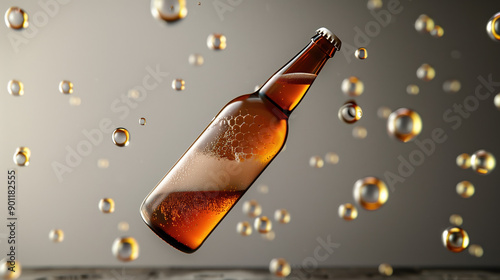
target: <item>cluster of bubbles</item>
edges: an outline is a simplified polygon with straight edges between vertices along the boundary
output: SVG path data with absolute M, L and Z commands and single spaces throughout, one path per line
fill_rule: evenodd
M 132 237 L 119 237 L 114 240 L 112 247 L 112 254 L 119 260 L 123 262 L 127 262 L 132 261 L 138 258 L 139 254 L 139 245 L 136 240 Z
M 463 169 L 473 168 L 471 169 L 479 174 L 486 175 L 493 171 L 496 165 L 496 160 L 494 156 L 490 152 L 483 150 L 477 150 L 471 157 L 468 153 L 463 153 L 456 157 L 456 162 L 457 166 Z
M 276 276 L 281 277 L 287 277 L 291 272 L 291 267 L 289 263 L 283 258 L 275 258 L 270 261 L 269 268 L 270 273 L 271 273 Z
M 324 165 L 324 161 L 322 157 L 318 156 L 312 156 L 309 161 L 309 165 L 312 167 L 317 168 L 322 168 Z
M 422 122 L 419 114 L 411 109 L 404 108 L 400 108 L 389 115 L 387 122 L 387 130 L 389 135 L 402 142 L 407 142 L 412 140 L 419 135 L 422 129 Z
M 99 202 L 98 206 L 100 211 L 107 214 L 109 213 L 113 213 L 115 209 L 115 203 L 113 199 L 109 198 L 102 198 Z
M 63 241 L 64 239 L 64 234 L 63 230 L 59 229 L 52 229 L 49 233 L 49 240 L 50 240 L 55 243 L 59 243 Z
M 121 147 L 128 146 L 130 141 L 130 135 L 128 130 L 124 128 L 120 127 L 120 128 L 115 129 L 113 133 L 112 134 L 112 138 L 113 142 L 116 146 Z
M 351 124 L 356 122 L 361 119 L 362 115 L 363 115 L 361 107 L 356 104 L 357 103 L 353 101 L 349 101 L 339 108 L 338 114 L 338 118 L 342 121 L 346 123 Z
M 30 150 L 28 147 L 18 147 L 15 152 L 13 158 L 14 163 L 19 166 L 28 166 L 30 162 L 31 151 Z
M 262 213 L 262 208 L 259 203 L 255 200 L 250 200 L 243 203 L 243 213 L 250 217 L 255 218 L 253 224 L 253 229 L 249 221 L 242 221 L 237 224 L 236 229 L 237 233 L 243 236 L 247 236 L 251 235 L 254 230 L 260 233 L 261 237 L 270 241 L 275 240 L 275 234 L 272 230 L 272 223 L 270 219 L 266 216 L 260 216 Z M 274 217 L 275 221 L 282 224 L 286 224 L 290 222 L 291 217 L 289 212 L 285 209 L 277 209 L 274 213 Z M 268 186 L 263 185 L 264 191 L 259 191 L 263 193 L 268 193 Z
M 432 35 L 434 37 L 439 38 L 443 36 L 444 34 L 444 29 L 440 26 L 435 24 L 434 20 L 428 16 L 424 14 L 421 14 L 417 19 L 415 23 L 415 28 L 418 32 L 423 33 L 428 33 Z

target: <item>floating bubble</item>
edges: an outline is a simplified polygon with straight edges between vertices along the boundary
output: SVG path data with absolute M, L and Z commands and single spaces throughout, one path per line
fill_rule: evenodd
M 385 204 L 388 199 L 389 193 L 387 187 L 385 183 L 379 179 L 375 177 L 367 177 L 359 180 L 354 184 L 354 198 L 357 203 L 367 210 L 376 210 Z
M 102 169 L 108 168 L 109 166 L 109 161 L 106 159 L 98 159 L 97 164 L 98 167 Z
M 290 222 L 290 219 L 291 217 L 289 213 L 286 209 L 279 209 L 274 212 L 274 217 L 275 221 L 280 222 L 278 223 L 286 224 Z
M 188 12 L 186 4 L 186 0 L 151 0 L 151 12 L 153 16 L 157 19 L 163 20 L 169 23 L 177 21 L 186 17 Z
M 312 156 L 309 161 L 309 165 L 312 167 L 317 168 L 322 168 L 324 166 L 324 162 L 322 158 L 318 156 Z
M 454 214 L 450 216 L 449 220 L 451 224 L 457 226 L 461 226 L 463 222 L 463 218 L 459 215 L 458 214 Z
M 339 217 L 347 221 L 350 221 L 356 219 L 358 215 L 358 212 L 356 207 L 350 203 L 346 203 L 339 206 L 338 213 Z
M 13 158 L 14 163 L 19 166 L 28 166 L 30 161 L 31 152 L 29 148 L 27 147 L 18 147 L 15 152 Z
M 387 119 L 392 112 L 392 110 L 390 108 L 386 107 L 381 107 L 377 110 L 377 114 L 379 118 L 383 119 Z
M 55 243 L 59 243 L 63 241 L 64 239 L 64 232 L 60 229 L 52 229 L 49 233 L 49 238 L 51 241 Z
M 262 209 L 259 203 L 255 200 L 248 200 L 250 201 L 245 201 L 243 205 L 243 213 L 251 217 L 256 217 L 260 215 L 262 211 Z
M 471 164 L 471 160 L 470 155 L 466 153 L 463 153 L 458 156 L 457 155 L 456 162 L 457 166 L 463 169 L 467 169 L 470 168 Z
M 114 240 L 112 247 L 112 252 L 115 257 L 119 260 L 123 262 L 126 262 L 136 260 L 139 255 L 139 246 L 136 240 L 132 237 L 119 237 Z
M 494 99 L 494 103 L 498 110 L 499 108 L 500 110 L 500 93 L 496 95 Z
M 362 111 L 361 107 L 357 105 L 354 101 L 349 101 L 339 108 L 338 114 L 338 118 L 342 121 L 349 124 L 355 123 L 357 121 L 362 118 Z
M 459 227 L 450 227 L 443 231 L 442 236 L 442 240 L 443 244 L 449 251 L 454 252 L 456 253 L 461 252 L 467 248 L 469 244 L 469 237 L 466 231 Z
M 285 259 L 281 258 L 276 258 L 272 259 L 269 265 L 269 271 L 274 275 L 280 277 L 287 277 L 291 272 L 291 267 L 287 261 Z
M 4 258 L 0 262 L 0 278 L 6 280 L 12 280 L 17 279 L 21 276 L 22 272 L 22 268 L 20 263 L 16 260 L 11 262 L 11 261 Z
M 403 142 L 407 142 L 410 141 L 420 134 L 422 127 L 422 122 L 419 114 L 414 111 L 410 109 L 405 108 L 401 108 L 390 114 L 387 122 L 387 126 L 388 134 L 393 137 Z
M 437 25 L 435 25 L 433 29 L 430 32 L 430 33 L 433 37 L 440 38 L 444 35 L 444 30 L 441 26 Z
M 23 9 L 16 7 L 11 7 L 6 11 L 5 18 L 5 22 L 7 26 L 8 27 L 12 29 L 19 30 L 17 29 L 27 28 L 29 24 L 28 19 L 28 15 Z
M 24 86 L 22 82 L 15 80 L 10 80 L 7 87 L 9 94 L 13 95 L 14 96 L 22 96 L 24 93 Z
M 482 246 L 475 244 L 471 245 L 470 245 L 468 249 L 469 254 L 473 256 L 478 258 L 483 256 L 484 252 Z
M 69 94 L 73 93 L 73 83 L 69 81 L 65 80 L 64 80 L 60 82 L 59 87 L 59 91 L 64 94 Z
M 406 89 L 407 93 L 411 95 L 415 95 L 419 94 L 419 88 L 418 86 L 414 84 L 409 84 L 411 85 L 408 85 Z
M 113 213 L 115 209 L 115 203 L 113 199 L 109 198 L 104 198 L 100 200 L 98 205 L 99 209 L 102 213 Z
M 415 28 L 418 32 L 423 33 L 427 33 L 431 32 L 434 28 L 435 25 L 433 19 L 428 16 L 424 14 L 421 14 L 417 19 L 415 23 Z
M 127 222 L 120 222 L 117 227 L 119 231 L 125 232 L 128 231 L 130 226 L 129 225 Z
M 378 270 L 381 275 L 386 276 L 391 276 L 393 273 L 393 269 L 391 265 L 386 263 L 383 263 L 379 265 Z
M 484 150 L 479 150 L 472 155 L 471 160 L 471 166 L 473 170 L 480 174 L 481 174 L 485 175 L 489 173 L 494 169 L 496 165 L 496 161 L 494 156 L 490 153 Z
M 383 4 L 382 0 L 368 0 L 367 3 L 367 8 L 370 10 L 376 10 L 380 9 L 383 5 Z
M 468 181 L 462 181 L 457 184 L 456 189 L 457 194 L 464 198 L 468 198 L 474 195 L 475 191 L 475 188 L 473 184 Z
M 269 241 L 273 241 L 274 240 L 276 236 L 274 230 L 273 232 L 272 230 L 264 234 L 260 234 L 260 236 L 264 239 Z
M 200 66 L 204 64 L 204 57 L 200 54 L 191 54 L 188 59 L 189 63 L 190 64 L 194 66 Z
M 263 217 L 257 217 L 254 221 L 254 228 L 260 233 L 268 233 L 272 228 L 272 224 L 270 220 L 265 216 L 261 216 Z
M 358 127 L 354 127 L 352 133 L 354 138 L 361 139 L 363 139 L 367 137 L 367 132 L 366 128 L 361 126 L 356 126 Z
M 443 90 L 446 92 L 451 93 L 455 93 L 461 90 L 461 85 L 460 81 L 453 79 L 452 80 L 448 80 L 443 83 Z
M 418 67 L 416 74 L 418 78 L 424 81 L 430 81 L 434 79 L 435 75 L 436 75 L 435 70 L 431 65 L 423 63 L 419 68 Z
M 331 164 L 337 164 L 339 161 L 339 157 L 336 153 L 330 152 L 325 155 L 325 159 L 326 163 Z
M 486 27 L 487 33 L 491 39 L 498 42 L 499 40 L 500 42 L 500 22 L 499 20 L 500 16 L 500 12 L 492 16 L 488 22 Z
M 341 85 L 341 90 L 342 88 L 343 93 L 349 96 L 358 96 L 362 94 L 364 90 L 364 85 L 362 81 L 357 78 L 358 77 L 351 76 L 351 77 L 344 79 Z
M 260 185 L 258 188 L 258 192 L 263 193 L 261 194 L 265 194 L 269 193 L 269 187 L 266 185 Z
M 185 81 L 182 79 L 176 79 L 172 81 L 172 87 L 174 90 L 181 91 L 185 89 Z
M 244 236 L 248 236 L 252 234 L 252 228 L 249 222 L 245 221 L 244 221 L 237 223 L 237 231 L 240 235 Z
M 210 34 L 207 39 L 207 47 L 213 50 L 223 50 L 227 47 L 226 38 L 224 35 L 216 33 L 212 34 Z
M 368 56 L 368 54 L 366 48 L 358 48 L 355 52 L 355 57 L 358 59 L 363 60 L 367 58 Z
M 140 118 L 139 120 L 139 124 L 143 126 L 146 125 L 146 119 L 144 118 Z
M 79 97 L 72 96 L 71 98 L 70 96 L 69 103 L 72 106 L 79 106 L 81 103 L 81 98 Z
M 138 99 L 140 97 L 140 93 L 139 91 L 135 89 L 132 89 L 128 91 L 128 97 L 131 99 Z
M 119 128 L 115 129 L 112 135 L 112 139 L 114 144 L 117 146 L 122 147 L 127 146 L 129 143 L 130 136 L 128 130 L 124 128 Z

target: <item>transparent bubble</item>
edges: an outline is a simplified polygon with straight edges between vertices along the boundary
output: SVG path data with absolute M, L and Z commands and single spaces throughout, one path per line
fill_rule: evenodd
M 254 228 L 260 233 L 266 233 L 272 230 L 272 224 L 271 222 L 266 216 L 261 216 L 263 217 L 257 217 L 254 221 Z
M 128 130 L 124 128 L 119 128 L 115 129 L 112 135 L 112 139 L 114 144 L 117 146 L 122 147 L 127 146 L 129 143 L 130 136 Z
M 114 240 L 112 247 L 112 252 L 115 257 L 122 262 L 126 262 L 136 260 L 139 255 L 139 245 L 136 240 L 132 237 L 119 237 Z
M 500 16 L 500 12 L 492 16 L 488 22 L 486 28 L 487 33 L 491 39 L 498 42 L 499 40 L 500 42 L 500 19 L 499 21 Z
M 354 127 L 352 133 L 353 137 L 359 139 L 363 139 L 367 137 L 367 132 L 366 128 L 361 126 L 356 126 L 358 127 Z
M 146 125 L 146 118 L 140 118 L 139 120 L 139 124 L 143 126 Z
M 260 215 L 262 211 L 262 209 L 259 203 L 255 200 L 248 200 L 250 201 L 245 201 L 243 204 L 243 213 L 251 217 L 256 217 Z
M 354 198 L 356 202 L 366 210 L 376 210 L 385 204 L 388 199 L 389 193 L 387 187 L 385 183 L 379 179 L 375 177 L 367 177 L 359 180 L 354 184 Z
M 496 161 L 494 156 L 490 153 L 484 150 L 479 150 L 472 155 L 471 160 L 471 168 L 478 173 L 481 174 L 485 175 L 490 173 L 494 169 L 496 165 Z
M 69 94 L 73 93 L 73 83 L 69 81 L 65 80 L 64 80 L 60 82 L 59 87 L 59 91 L 64 94 Z
M 416 74 L 418 78 L 424 81 L 430 81 L 434 79 L 436 74 L 435 70 L 431 65 L 423 63 L 419 68 L 418 67 Z
M 289 213 L 286 209 L 277 209 L 274 213 L 274 217 L 275 221 L 280 222 L 278 223 L 286 224 L 290 222 L 291 217 Z
M 361 107 L 357 105 L 354 101 L 349 101 L 339 108 L 338 114 L 338 118 L 342 121 L 349 124 L 355 123 L 357 121 L 362 118 L 362 111 Z
M 240 235 L 244 236 L 248 236 L 252 234 L 252 228 L 249 222 L 245 221 L 244 221 L 237 223 L 237 231 Z
M 151 0 L 151 13 L 156 19 L 163 20 L 169 23 L 177 21 L 186 17 L 188 12 L 186 4 L 186 0 Z
M 24 86 L 22 82 L 15 80 L 10 80 L 7 87 L 9 94 L 13 95 L 14 96 L 22 96 L 24 93 Z
M 13 158 L 14 163 L 19 166 L 28 166 L 30 162 L 31 151 L 30 150 L 28 147 L 18 147 L 15 152 Z
M 414 111 L 410 109 L 405 108 L 401 108 L 390 114 L 387 123 L 387 130 L 389 135 L 403 142 L 407 142 L 412 140 L 419 135 L 422 129 L 422 122 L 419 114 Z
M 98 167 L 102 169 L 108 168 L 109 166 L 109 161 L 106 159 L 98 159 L 97 164 Z
M 130 226 L 129 225 L 127 222 L 120 222 L 117 227 L 119 231 L 125 232 L 128 231 Z
M 443 90 L 448 93 L 455 93 L 461 90 L 461 85 L 460 81 L 453 79 L 452 80 L 448 80 L 443 83 Z
M 471 164 L 471 159 L 470 155 L 466 153 L 463 153 L 458 156 L 457 155 L 456 162 L 457 166 L 463 169 L 467 169 L 470 168 Z
M 265 194 L 269 193 L 269 187 L 266 185 L 260 185 L 258 188 L 258 192 L 263 193 L 261 194 Z
M 17 279 L 21 276 L 22 272 L 22 268 L 20 263 L 17 260 L 12 263 L 5 258 L 0 261 L 0 278 L 6 280 L 12 280 Z
M 378 270 L 381 275 L 386 276 L 391 276 L 393 273 L 393 269 L 391 265 L 386 263 L 383 263 L 379 265 Z
M 140 93 L 139 91 L 135 89 L 132 89 L 128 91 L 128 97 L 131 99 L 138 99 L 140 97 Z
M 309 161 L 309 165 L 312 167 L 317 168 L 322 168 L 324 166 L 324 162 L 322 158 L 318 156 L 312 156 Z
M 51 241 L 55 243 L 59 243 L 63 241 L 64 239 L 64 232 L 60 229 L 52 229 L 49 233 L 49 238 Z
M 474 195 L 475 191 L 475 188 L 473 184 L 468 181 L 462 181 L 457 184 L 456 189 L 457 194 L 464 198 L 468 198 Z
M 450 227 L 443 231 L 442 236 L 442 240 L 443 244 L 449 251 L 454 252 L 456 253 L 461 252 L 467 248 L 469 244 L 469 237 L 466 231 L 459 227 Z
M 381 107 L 377 110 L 377 114 L 379 118 L 383 119 L 387 119 L 392 112 L 392 110 L 390 108 L 386 107 Z
M 109 198 L 104 198 L 100 200 L 98 205 L 99 209 L 102 213 L 113 213 L 115 209 L 115 203 L 113 199 Z
M 494 103 L 498 110 L 499 108 L 500 110 L 500 93 L 496 95 L 494 99 Z
M 364 85 L 362 81 L 357 78 L 358 77 L 351 76 L 351 77 L 344 79 L 341 85 L 341 90 L 342 88 L 343 93 L 349 96 L 358 96 L 362 94 L 364 90 Z
M 469 254 L 475 257 L 479 258 L 483 256 L 484 252 L 482 246 L 475 244 L 471 245 L 470 245 L 468 249 Z
M 176 79 L 172 81 L 172 87 L 174 90 L 181 91 L 185 89 L 185 81 L 182 79 Z
M 433 37 L 440 38 L 444 35 L 444 30 L 441 26 L 437 25 L 435 25 L 433 29 L 430 32 L 430 33 Z
M 415 28 L 418 32 L 423 33 L 429 33 L 433 30 L 435 25 L 433 19 L 428 16 L 424 14 L 421 14 L 417 19 L 415 23 Z
M 414 84 L 409 84 L 411 85 L 408 85 L 406 89 L 407 93 L 411 95 L 415 95 L 419 94 L 419 88 L 418 86 Z
M 226 38 L 224 35 L 216 33 L 212 34 L 210 34 L 207 39 L 207 47 L 213 50 L 224 50 L 227 46 Z
M 260 236 L 264 239 L 269 241 L 273 241 L 274 240 L 276 236 L 275 232 L 271 230 L 271 231 L 268 232 L 264 234 L 260 234 Z
M 28 19 L 28 15 L 23 9 L 16 7 L 11 7 L 6 11 L 5 18 L 5 22 L 8 28 L 19 30 L 17 29 L 27 28 L 29 24 Z
M 368 0 L 367 3 L 367 8 L 370 10 L 377 10 L 381 8 L 382 8 L 383 4 L 382 0 Z
M 339 161 L 339 157 L 336 153 L 330 152 L 325 155 L 325 162 L 329 164 L 337 164 Z
M 72 96 L 71 98 L 70 96 L 69 103 L 72 106 L 77 106 L 81 105 L 81 98 L 79 97 Z
M 272 259 L 269 265 L 269 269 L 270 273 L 276 276 L 281 277 L 287 277 L 291 272 L 291 267 L 287 261 L 285 259 L 281 258 L 275 258 L 273 259 Z
M 367 58 L 368 56 L 368 54 L 366 48 L 358 48 L 355 52 L 355 57 L 360 60 L 363 60 Z
M 200 54 L 191 54 L 188 59 L 190 65 L 196 66 L 200 66 L 204 64 L 204 57 Z
M 339 217 L 347 221 L 350 221 L 356 219 L 358 215 L 358 212 L 356 207 L 350 203 L 347 203 L 340 205 L 338 209 L 338 213 Z
M 463 222 L 463 218 L 459 215 L 458 214 L 454 214 L 450 216 L 449 221 L 451 224 L 457 226 L 461 226 Z

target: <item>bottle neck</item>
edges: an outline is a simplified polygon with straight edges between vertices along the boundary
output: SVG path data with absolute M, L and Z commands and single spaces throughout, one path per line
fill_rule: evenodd
M 264 99 L 270 100 L 273 104 L 281 109 L 286 115 L 290 115 L 297 106 L 304 96 L 327 60 L 335 54 L 336 47 L 321 35 L 317 35 L 312 38 L 310 43 L 291 60 L 272 76 L 258 91 L 259 95 Z

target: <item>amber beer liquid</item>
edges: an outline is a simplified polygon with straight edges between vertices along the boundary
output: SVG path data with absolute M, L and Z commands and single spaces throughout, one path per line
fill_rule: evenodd
M 161 238 L 176 248 L 187 253 L 194 253 L 284 146 L 288 130 L 288 117 L 304 96 L 326 62 L 341 47 L 341 41 L 332 33 L 325 28 L 320 28 L 307 46 L 277 72 L 256 92 L 238 97 L 228 103 L 216 116 L 208 126 L 146 198 L 141 207 L 141 215 L 146 224 Z

